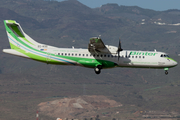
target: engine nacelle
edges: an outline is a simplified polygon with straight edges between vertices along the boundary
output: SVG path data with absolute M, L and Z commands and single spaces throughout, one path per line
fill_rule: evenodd
M 117 53 L 118 47 L 109 45 L 105 45 L 110 52 L 113 53 Z

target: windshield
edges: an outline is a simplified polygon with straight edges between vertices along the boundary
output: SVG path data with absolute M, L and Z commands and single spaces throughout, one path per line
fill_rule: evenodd
M 170 57 L 166 54 L 161 54 L 160 58 L 161 57 Z

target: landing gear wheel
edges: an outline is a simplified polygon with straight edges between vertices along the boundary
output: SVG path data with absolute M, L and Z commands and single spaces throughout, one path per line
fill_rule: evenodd
M 166 76 L 168 73 L 167 69 L 165 72 Z
M 100 74 L 101 72 L 102 67 L 103 66 L 99 65 L 95 67 L 94 70 L 96 74 Z

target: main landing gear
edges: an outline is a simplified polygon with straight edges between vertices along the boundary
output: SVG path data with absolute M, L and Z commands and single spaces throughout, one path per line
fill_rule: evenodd
M 164 68 L 166 76 L 168 73 L 168 68 Z
M 99 65 L 95 67 L 94 70 L 96 74 L 100 74 L 101 73 L 102 65 Z

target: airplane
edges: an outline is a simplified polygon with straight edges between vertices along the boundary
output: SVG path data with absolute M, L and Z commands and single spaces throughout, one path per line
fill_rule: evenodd
M 94 37 L 90 38 L 90 41 L 88 45 L 88 49 L 83 49 L 79 48 L 77 49 L 73 47 L 71 48 L 60 48 L 52 46 L 39 43 L 34 40 L 25 33 L 21 27 L 19 23 L 18 23 L 14 20 L 4 20 L 4 23 L 11 49 L 3 49 L 3 52 L 6 53 L 18 56 L 23 57 L 42 62 L 49 64 L 66 65 L 80 66 L 89 68 L 93 68 L 96 74 L 100 74 L 102 69 L 105 69 L 119 67 L 142 68 L 147 68 L 164 69 L 167 76 L 168 72 L 168 69 L 177 66 L 178 63 L 173 59 L 169 57 L 167 53 L 161 52 L 157 52 L 156 50 L 152 51 L 128 50 L 123 50 L 121 47 L 121 43 L 119 39 L 119 46 L 117 47 L 109 45 L 105 45 L 100 37 Z

